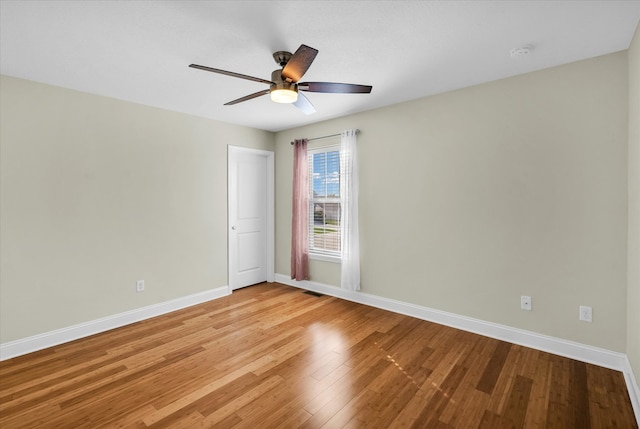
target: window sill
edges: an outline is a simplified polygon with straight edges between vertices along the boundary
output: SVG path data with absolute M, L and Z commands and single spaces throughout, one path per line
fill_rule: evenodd
M 309 259 L 313 260 L 317 260 L 334 263 L 341 263 L 341 258 L 338 256 L 334 256 L 316 253 L 309 253 Z

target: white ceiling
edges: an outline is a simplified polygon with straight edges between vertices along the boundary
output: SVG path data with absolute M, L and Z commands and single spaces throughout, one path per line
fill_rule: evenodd
M 0 73 L 147 105 L 271 131 L 281 130 L 596 56 L 627 49 L 640 18 L 640 1 L 204 1 L 16 1 L 0 0 Z M 191 62 L 267 79 L 277 67 L 271 54 L 279 49 L 294 52 L 301 43 L 319 49 L 319 54 L 302 81 L 330 81 L 374 85 L 371 95 L 306 93 L 318 112 L 307 117 L 292 106 L 273 103 L 265 96 L 229 107 L 223 103 L 268 88 L 263 84 L 188 68 Z M 516 60 L 510 58 L 510 49 L 525 45 L 534 47 L 530 56 Z

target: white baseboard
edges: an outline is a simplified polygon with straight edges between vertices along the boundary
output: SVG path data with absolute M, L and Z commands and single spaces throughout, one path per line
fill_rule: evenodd
M 361 292 L 348 291 L 337 287 L 311 281 L 300 281 L 292 280 L 289 276 L 281 274 L 275 274 L 275 280 L 280 283 L 325 294 L 394 312 L 493 338 L 543 351 L 615 370 L 621 371 L 624 375 L 632 405 L 640 427 L 640 391 L 629 362 L 625 354 L 520 329 L 442 311 Z
M 144 307 L 60 329 L 5 343 L 0 344 L 0 361 L 8 359 L 57 345 L 99 333 L 164 314 L 225 296 L 229 295 L 231 291 L 227 285 L 218 288 Z
M 640 428 L 640 388 L 635 377 L 634 373 L 628 358 L 626 358 L 626 367 L 623 371 L 624 376 L 627 384 L 628 391 L 632 405 L 633 406 L 638 425 Z

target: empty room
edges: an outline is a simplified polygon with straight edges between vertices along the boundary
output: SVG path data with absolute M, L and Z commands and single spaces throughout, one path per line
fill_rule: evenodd
M 0 0 L 0 428 L 459 428 L 466 429 L 531 428 L 639 428 L 640 417 L 640 1 L 240 1 Z

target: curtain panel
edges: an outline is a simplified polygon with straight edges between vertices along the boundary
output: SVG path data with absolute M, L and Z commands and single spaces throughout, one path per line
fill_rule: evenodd
M 309 280 L 309 229 L 308 225 L 309 219 L 309 183 L 308 170 L 307 151 L 308 139 L 294 140 L 294 158 L 292 216 L 291 259 L 291 278 L 299 281 L 304 280 Z
M 360 261 L 358 215 L 358 194 L 359 190 L 358 181 L 357 152 L 356 144 L 357 140 L 357 129 L 343 131 L 341 135 L 340 156 L 340 194 L 343 201 L 341 208 L 341 243 L 342 247 L 341 268 L 341 288 L 354 291 L 360 289 Z

